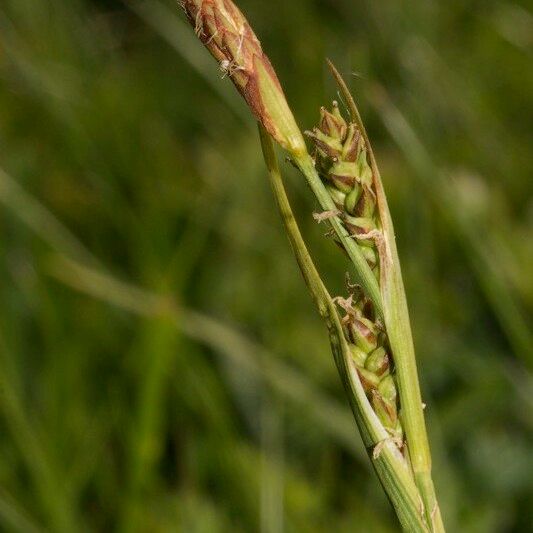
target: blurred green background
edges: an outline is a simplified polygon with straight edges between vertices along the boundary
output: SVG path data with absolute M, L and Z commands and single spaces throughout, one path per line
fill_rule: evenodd
M 253 124 L 244 105 L 189 29 L 175 0 L 120 1 L 116 0 L 2 0 L 0 7 L 0 525 L 1 531 L 101 532 L 391 532 L 399 528 L 365 456 L 330 354 L 326 333 L 301 280 L 273 203 Z M 302 127 L 309 130 L 317 120 L 319 107 L 337 96 L 323 59 L 330 56 L 350 79 L 375 146 L 395 223 L 413 324 L 434 459 L 435 478 L 449 532 L 526 532 L 533 522 L 533 408 L 531 320 L 533 305 L 533 209 L 531 179 L 533 18 L 524 1 L 242 0 L 239 4 L 261 37 Z M 289 191 L 305 235 L 333 295 L 341 293 L 348 264 L 311 218 L 315 205 L 302 177 L 285 164 Z

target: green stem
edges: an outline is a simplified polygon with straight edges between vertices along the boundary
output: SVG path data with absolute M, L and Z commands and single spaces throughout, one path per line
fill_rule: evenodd
M 359 379 L 355 366 L 350 357 L 347 344 L 335 305 L 323 283 L 304 242 L 293 214 L 283 183 L 272 141 L 267 132 L 260 125 L 260 134 L 264 157 L 269 171 L 270 179 L 279 210 L 300 269 L 317 307 L 329 330 L 331 346 L 340 375 L 348 395 L 354 416 L 378 477 L 394 508 L 404 530 L 410 532 L 429 532 L 422 507 L 421 497 L 403 457 L 384 429 L 367 399 Z M 326 203 L 323 208 L 330 209 Z
M 355 275 L 358 281 L 374 304 L 377 312 L 380 316 L 383 316 L 383 306 L 378 281 L 370 268 L 359 247 L 352 236 L 347 231 L 339 217 L 336 216 L 328 219 L 337 236 L 347 253 L 355 268 Z M 337 211 L 337 208 L 317 172 L 313 160 L 309 154 L 293 154 L 295 163 L 303 174 L 319 203 L 321 207 L 324 211 Z

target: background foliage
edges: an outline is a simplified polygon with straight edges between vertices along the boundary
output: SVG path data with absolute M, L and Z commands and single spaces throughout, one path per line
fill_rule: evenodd
M 272 201 L 252 121 L 242 103 L 185 24 L 175 1 L 3 0 L 0 6 L 0 366 L 0 521 L 5 531 L 133 531 L 242 532 L 396 531 L 397 525 L 366 460 L 335 371 L 324 330 L 301 281 Z M 533 18 L 519 2 L 494 1 L 242 0 L 239 4 L 250 19 L 278 71 L 301 126 L 311 128 L 321 106 L 336 96 L 323 61 L 329 55 L 351 79 L 379 160 L 395 222 L 410 305 L 443 512 L 450 531 L 478 532 L 527 531 L 532 523 L 533 493 L 531 343 L 533 220 L 530 173 Z M 341 292 L 347 263 L 311 218 L 313 203 L 301 177 L 287 167 L 291 194 L 307 238 L 333 293 Z

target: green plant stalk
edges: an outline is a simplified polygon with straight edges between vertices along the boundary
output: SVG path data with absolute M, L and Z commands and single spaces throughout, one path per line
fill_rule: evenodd
M 342 244 L 355 268 L 355 275 L 358 281 L 374 304 L 378 314 L 383 317 L 384 312 L 380 290 L 377 279 L 370 268 L 359 247 L 352 236 L 348 232 L 338 216 L 335 216 L 328 219 L 336 235 Z M 293 160 L 306 179 L 321 208 L 325 211 L 338 211 L 331 197 L 318 174 L 311 156 L 307 152 L 303 154 L 292 153 Z
M 434 524 L 433 531 L 444 531 L 441 522 L 440 513 L 431 477 L 431 459 L 425 423 L 413 342 L 409 321 L 409 318 L 390 214 L 387 221 L 382 218 L 383 230 L 391 257 L 390 267 L 381 278 L 387 278 L 380 291 L 376 279 L 353 239 L 347 232 L 337 216 L 329 220 L 354 265 L 356 278 L 372 300 L 378 313 L 384 320 L 394 359 L 399 390 L 401 407 L 400 416 L 405 430 L 414 477 L 423 500 L 427 520 Z M 302 172 L 321 206 L 325 211 L 337 209 L 321 181 L 310 157 L 306 154 L 293 159 Z
M 377 166 L 353 99 L 339 73 L 330 65 L 345 99 L 349 104 L 353 120 L 358 122 L 371 157 L 371 168 L 381 227 L 376 232 L 376 244 L 379 256 L 379 282 L 375 277 L 361 250 L 337 213 L 336 205 L 322 181 L 309 154 L 302 134 L 287 103 L 277 76 L 259 41 L 243 14 L 231 0 L 182 0 L 181 4 L 196 34 L 232 81 L 265 131 L 288 152 L 307 180 L 337 237 L 353 263 L 357 280 L 368 298 L 372 301 L 377 315 L 383 320 L 388 337 L 396 370 L 400 399 L 401 419 L 412 464 L 412 479 L 418 485 L 420 510 L 432 531 L 444 531 L 431 478 L 431 462 L 406 301 L 394 238 L 394 233 Z M 337 362 L 352 401 L 356 401 L 363 388 L 353 361 L 342 357 L 348 353 L 347 340 L 340 325 L 336 309 L 322 285 L 318 273 L 314 271 L 318 285 L 310 285 L 320 310 L 327 322 Z M 353 409 L 357 419 L 366 404 L 377 422 L 387 447 L 392 441 L 365 397 L 365 402 Z M 304 263 L 302 269 L 309 285 L 313 278 L 309 276 L 312 264 Z M 368 442 L 368 429 L 359 418 L 358 423 L 364 438 Z M 267 156 L 268 168 L 274 168 Z M 395 447 L 396 452 L 401 456 L 400 447 Z M 356 379 L 350 379 L 351 372 L 355 373 Z
M 264 128 L 260 125 L 260 135 L 263 152 L 269 173 L 271 183 L 281 216 L 300 269 L 321 316 L 325 320 L 329 333 L 331 346 L 340 375 L 348 395 L 354 416 L 373 465 L 382 485 L 392 504 L 404 529 L 410 532 L 428 532 L 426 521 L 421 508 L 420 494 L 412 478 L 406 461 L 381 424 L 370 404 L 363 389 L 346 341 L 336 306 L 324 285 L 307 249 L 296 222 L 285 190 L 271 138 Z
M 380 287 L 383 303 L 385 326 L 393 354 L 399 388 L 402 422 L 406 434 L 410 458 L 415 480 L 422 497 L 428 522 L 432 527 L 432 531 L 445 531 L 431 476 L 431 457 L 424 416 L 413 341 L 405 292 L 397 249 L 393 225 L 376 160 L 368 136 L 355 102 L 342 77 L 332 63 L 327 62 L 338 84 L 352 116 L 363 135 L 369 153 L 384 237 L 387 267 L 381 269 Z

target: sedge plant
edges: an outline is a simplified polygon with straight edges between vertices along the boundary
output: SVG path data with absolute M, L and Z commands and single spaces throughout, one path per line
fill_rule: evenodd
M 220 68 L 240 92 L 258 122 L 262 149 L 276 200 L 297 261 L 319 311 L 326 324 L 334 357 L 358 427 L 375 470 L 404 530 L 412 532 L 443 532 L 444 527 L 431 476 L 431 461 L 408 311 L 392 221 L 375 157 L 356 105 L 343 79 L 333 65 L 329 65 L 347 107 L 347 116 L 343 116 L 337 103 L 333 102 L 331 110 L 321 108 L 319 124 L 310 132 L 302 133 L 296 122 L 275 72 L 258 39 L 242 13 L 231 0 L 183 0 L 181 4 L 196 34 L 218 62 Z M 286 193 L 274 148 L 275 143 L 282 147 L 306 179 L 322 210 L 313 217 L 330 226 L 330 234 L 347 255 L 353 266 L 353 284 L 348 277 L 345 295 L 332 298 L 323 282 L 301 235 Z M 307 146 L 304 134 L 309 136 L 311 147 Z

